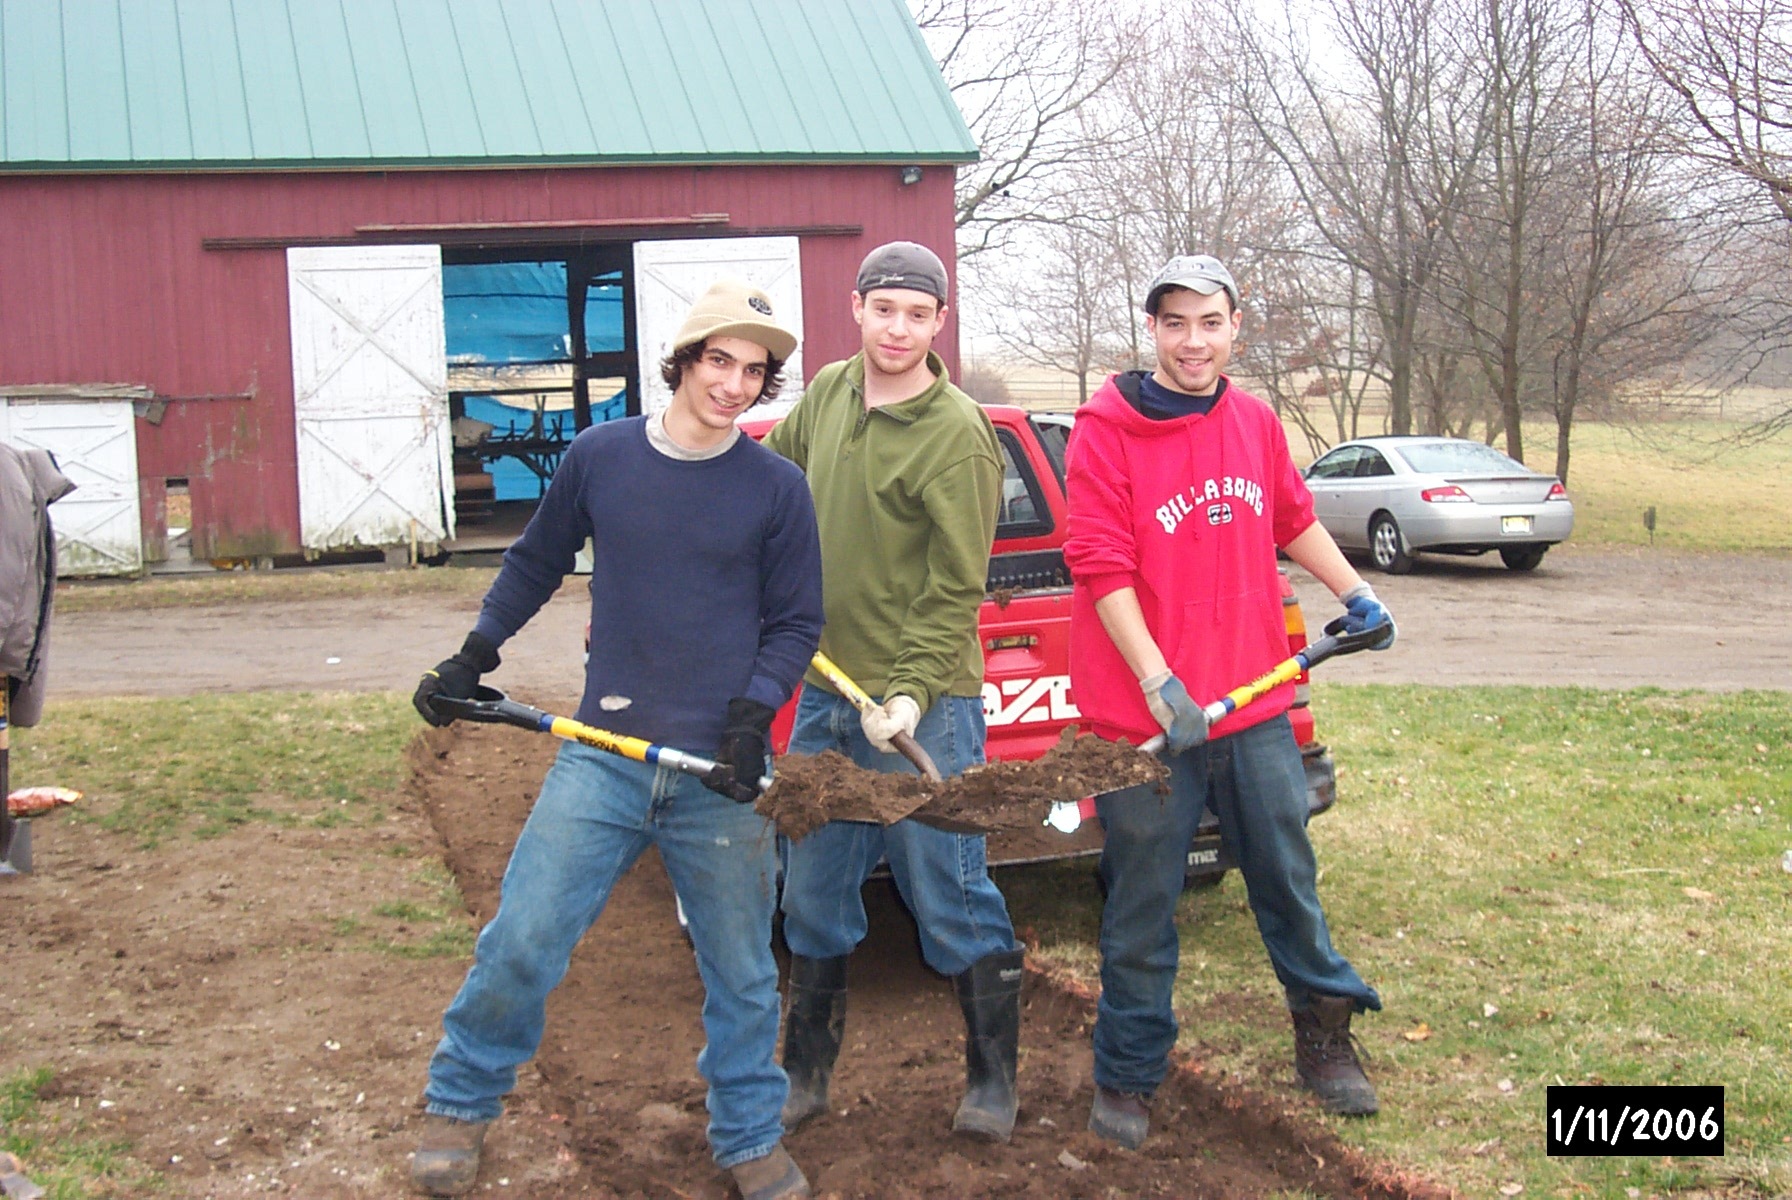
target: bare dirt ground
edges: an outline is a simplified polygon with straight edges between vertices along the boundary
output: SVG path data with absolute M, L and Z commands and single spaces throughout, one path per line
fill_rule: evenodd
M 372 916 L 376 903 L 429 903 L 428 861 L 447 861 L 477 922 L 492 914 L 503 864 L 553 749 L 552 740 L 511 729 L 461 726 L 413 744 L 414 784 L 377 822 L 250 824 L 214 840 L 146 849 L 90 824 L 49 817 L 37 831 L 37 873 L 0 883 L 0 1076 L 43 1065 L 56 1071 L 41 1110 L 67 1133 L 131 1142 L 113 1195 L 401 1197 L 425 1065 L 464 960 L 396 957 L 371 932 L 402 942 L 406 926 Z M 1137 1156 L 1106 1149 L 1082 1131 L 1089 1099 L 1088 996 L 1034 969 L 1026 982 L 1019 1130 L 1005 1148 L 958 1142 L 946 1132 L 962 1075 L 962 1024 L 947 984 L 921 967 L 911 929 L 886 885 L 872 883 L 873 939 L 854 957 L 847 1045 L 836 1081 L 836 1114 L 790 1139 L 822 1195 L 845 1197 L 1258 1197 L 1284 1190 L 1324 1197 L 1428 1195 L 1428 1187 L 1344 1148 L 1291 1090 L 1266 1098 L 1187 1068 L 1160 1093 L 1155 1136 Z M 1325 679 L 1711 688 L 1788 687 L 1792 644 L 1792 562 L 1776 559 L 1563 550 L 1529 577 L 1483 562 L 1424 558 L 1412 576 L 1374 579 L 1402 626 L 1397 649 L 1328 663 Z M 536 1197 L 728 1197 L 703 1147 L 698 979 L 662 871 L 649 859 L 623 881 L 551 1003 L 547 1039 L 491 1139 L 478 1195 Z M 59 616 L 50 659 L 52 699 L 80 694 L 179 694 L 240 689 L 401 689 L 459 644 L 476 604 L 410 599 L 261 604 Z M 494 682 L 542 706 L 569 705 L 579 692 L 583 593 L 571 585 L 509 646 Z M 1298 586 L 1315 631 L 1336 607 L 1304 580 Z

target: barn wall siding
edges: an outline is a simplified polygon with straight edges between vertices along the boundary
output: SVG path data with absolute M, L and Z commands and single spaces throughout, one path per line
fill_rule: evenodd
M 205 238 L 353 238 L 357 226 L 644 219 L 726 212 L 733 228 L 858 225 L 862 236 L 803 239 L 805 362 L 808 372 L 858 349 L 847 301 L 858 262 L 873 245 L 900 237 L 926 242 L 952 263 L 952 168 L 929 165 L 920 184 L 902 186 L 895 166 L 710 167 L 318 173 L 0 176 L 0 358 L 0 385 L 119 382 L 145 384 L 170 402 L 156 423 L 137 421 L 140 470 L 143 479 L 189 478 L 197 558 L 297 553 L 300 531 L 284 250 L 205 250 Z M 941 341 L 948 364 L 957 365 L 955 325 Z M 145 527 L 155 526 L 160 514 L 146 510 Z

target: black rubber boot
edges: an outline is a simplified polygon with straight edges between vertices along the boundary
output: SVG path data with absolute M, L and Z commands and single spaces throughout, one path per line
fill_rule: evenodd
M 812 1118 L 827 1111 L 829 1080 L 842 1043 L 846 1010 L 846 956 L 814 960 L 793 954 L 790 961 L 789 990 L 782 1065 L 789 1078 L 789 1095 L 782 1111 L 782 1124 L 790 1132 Z
M 1023 974 L 1023 952 L 1018 950 L 986 956 L 953 980 L 966 1023 L 967 1089 L 955 1116 L 953 1131 L 988 1141 L 1008 1142 L 1017 1115 L 1016 1074 L 1020 1020 L 1019 996 Z
M 1295 1065 L 1299 1083 L 1316 1093 L 1327 1110 L 1341 1115 L 1368 1116 L 1378 1112 L 1378 1098 L 1359 1061 L 1350 1026 L 1353 1010 L 1352 1001 L 1345 997 L 1318 996 L 1310 1009 L 1291 1012 L 1295 1041 Z

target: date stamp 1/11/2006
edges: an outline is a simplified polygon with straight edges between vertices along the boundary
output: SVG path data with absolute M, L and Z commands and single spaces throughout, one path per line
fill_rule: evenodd
M 1724 1088 L 1720 1085 L 1553 1085 L 1546 1088 L 1545 1127 L 1546 1153 L 1550 1156 L 1687 1155 L 1720 1156 L 1724 1154 Z

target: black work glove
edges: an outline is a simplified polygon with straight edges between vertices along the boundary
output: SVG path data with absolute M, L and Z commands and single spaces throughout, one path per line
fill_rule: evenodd
M 777 711 L 760 702 L 747 698 L 734 698 L 728 703 L 727 720 L 714 760 L 730 769 L 704 781 L 706 787 L 739 803 L 753 803 L 759 796 L 759 781 L 765 771 L 765 760 L 768 753 L 770 728 Z
M 497 648 L 488 638 L 476 632 L 468 634 L 459 652 L 423 675 L 413 696 L 413 704 L 424 720 L 433 726 L 446 727 L 454 718 L 436 712 L 430 703 L 433 697 L 444 696 L 454 699 L 469 699 L 473 697 L 481 675 L 496 669 L 501 664 Z

